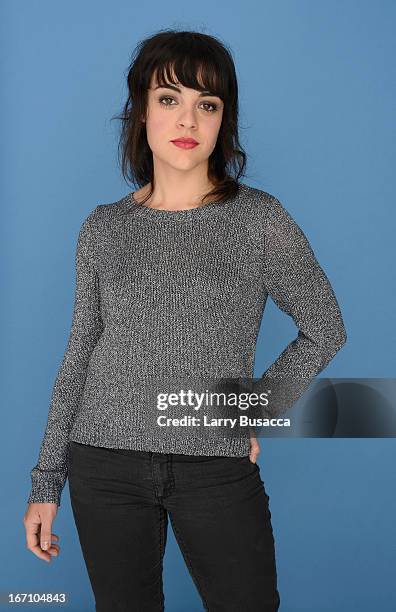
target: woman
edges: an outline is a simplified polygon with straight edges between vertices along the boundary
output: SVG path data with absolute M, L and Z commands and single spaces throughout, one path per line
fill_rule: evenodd
M 165 416 L 198 416 L 197 404 L 154 403 L 158 388 L 166 400 L 176 378 L 220 379 L 252 377 L 256 339 L 268 294 L 296 323 L 300 332 L 264 374 L 263 380 L 292 378 L 311 381 L 329 362 L 347 339 L 340 310 L 328 279 L 316 259 L 306 236 L 276 197 L 238 181 L 245 169 L 245 155 L 238 142 L 238 88 L 232 56 L 219 40 L 204 34 L 171 30 L 158 33 L 141 44 L 128 72 L 129 94 L 122 117 L 121 149 L 123 174 L 141 187 L 115 203 L 98 205 L 82 223 L 77 245 L 75 306 L 68 345 L 54 387 L 47 426 L 37 465 L 32 470 L 32 488 L 25 518 L 28 548 L 45 561 L 59 553 L 59 537 L 50 532 L 67 476 L 73 513 L 96 604 L 100 612 L 133 609 L 163 611 L 162 568 L 169 516 L 181 551 L 207 611 L 276 611 L 279 607 L 273 533 L 267 493 L 256 460 L 260 450 L 252 428 L 232 434 L 228 426 L 208 427 L 193 423 L 186 429 Z M 280 406 L 270 405 L 261 412 L 266 416 L 279 414 Z

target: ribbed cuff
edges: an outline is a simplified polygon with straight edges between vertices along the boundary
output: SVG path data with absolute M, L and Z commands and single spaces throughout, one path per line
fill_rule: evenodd
M 66 475 L 59 476 L 59 474 L 54 475 L 53 473 L 41 471 L 34 468 L 31 473 L 32 487 L 28 499 L 28 503 L 55 503 L 60 507 L 61 495 L 66 479 Z

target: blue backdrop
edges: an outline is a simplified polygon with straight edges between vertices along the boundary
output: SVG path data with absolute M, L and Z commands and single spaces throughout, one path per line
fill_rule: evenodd
M 23 521 L 30 485 L 29 471 L 35 464 L 47 417 L 51 391 L 69 334 L 74 293 L 74 251 L 81 220 L 99 203 L 112 203 L 134 189 L 123 181 L 117 162 L 118 122 L 109 119 L 120 111 L 125 97 L 125 72 L 132 50 L 141 39 L 164 27 L 196 29 L 219 37 L 232 48 L 239 78 L 241 139 L 250 157 L 245 181 L 277 196 L 305 231 L 340 300 L 349 340 L 322 375 L 332 377 L 395 377 L 395 197 L 395 86 L 394 73 L 396 4 L 390 1 L 272 1 L 233 3 L 152 2 L 143 6 L 133 2 L 3 0 L 1 8 L 1 172 L 3 270 L 1 299 L 2 341 L 1 516 L 2 532 L 0 589 L 4 597 L 7 592 L 68 592 L 72 603 L 66 608 L 76 612 L 93 610 L 93 600 L 70 508 L 68 484 L 52 530 L 60 536 L 61 554 L 48 564 L 27 551 Z M 275 537 L 282 612 L 395 611 L 396 593 L 394 588 L 396 491 L 393 439 L 273 439 L 261 440 L 260 468 L 269 495 Z M 203 609 L 170 527 L 164 574 L 166 603 L 168 612 L 196 612 Z M 297 332 L 294 323 L 268 301 L 258 342 L 255 373 L 258 377 Z

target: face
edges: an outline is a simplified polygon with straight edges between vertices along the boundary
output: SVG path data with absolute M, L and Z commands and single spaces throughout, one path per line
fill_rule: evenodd
M 146 130 L 148 143 L 152 151 L 155 162 L 159 161 L 180 170 L 190 170 L 201 164 L 207 165 L 207 160 L 215 147 L 221 124 L 224 106 L 221 98 L 189 88 L 183 86 L 170 84 L 166 87 L 158 87 L 154 76 L 148 91 L 148 97 L 146 121 Z M 184 137 L 194 139 L 198 144 L 191 148 L 182 148 L 173 143 L 175 139 Z

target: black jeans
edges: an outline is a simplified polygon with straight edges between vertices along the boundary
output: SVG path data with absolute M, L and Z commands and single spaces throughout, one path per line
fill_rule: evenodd
M 95 599 L 97 612 L 161 612 L 165 610 L 162 577 L 163 558 L 167 537 L 168 515 L 177 541 L 206 611 L 215 612 L 277 612 L 280 603 L 277 582 L 274 541 L 267 495 L 258 465 L 250 461 L 249 457 L 197 456 L 102 448 L 70 442 L 69 463 L 69 488 L 73 513 L 85 562 Z

